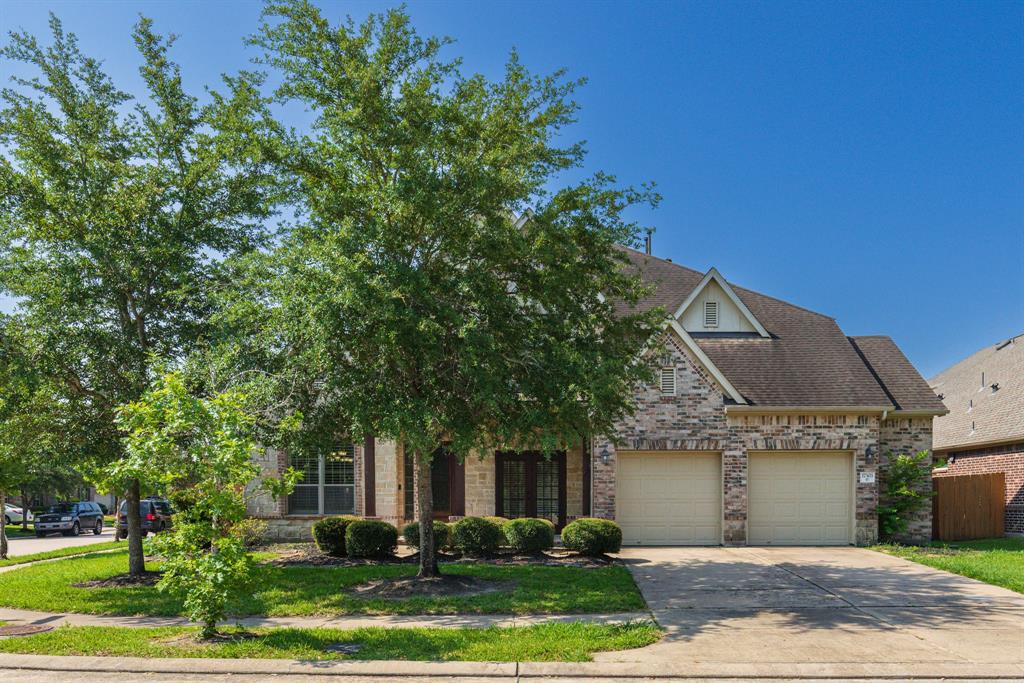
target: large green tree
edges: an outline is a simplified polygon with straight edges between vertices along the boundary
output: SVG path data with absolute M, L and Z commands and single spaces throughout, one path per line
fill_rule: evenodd
M 223 279 L 223 257 L 256 248 L 264 238 L 263 224 L 270 213 L 276 183 L 248 147 L 248 134 L 266 111 L 249 76 L 225 79 L 224 94 L 210 93 L 204 105 L 185 90 L 178 65 L 168 58 L 173 39 L 157 35 L 148 19 L 140 19 L 133 34 L 140 56 L 145 95 L 137 99 L 118 87 L 95 59 L 82 54 L 73 35 L 51 16 L 51 39 L 46 46 L 27 33 L 11 33 L 0 55 L 33 76 L 15 77 L 0 95 L 0 291 L 17 298 L 17 313 L 38 368 L 57 395 L 59 406 L 75 406 L 76 419 L 54 427 L 76 431 L 83 467 L 118 461 L 123 455 L 122 435 L 114 422 L 118 406 L 140 398 L 148 383 L 150 358 L 181 359 L 206 336 L 211 294 Z M 117 492 L 127 492 L 130 573 L 144 572 L 141 532 L 138 522 L 139 481 L 108 481 Z
M 620 187 L 612 176 L 599 174 L 572 183 L 565 179 L 583 163 L 585 149 L 560 137 L 578 110 L 571 94 L 579 84 L 559 73 L 541 78 L 531 75 L 513 52 L 500 79 L 464 74 L 459 62 L 441 57 L 448 40 L 420 37 L 401 9 L 370 17 L 363 23 L 332 24 L 308 1 L 268 3 L 260 31 L 252 40 L 280 80 L 274 95 L 283 106 L 300 105 L 313 114 L 309 129 L 281 142 L 280 167 L 298 182 L 302 220 L 270 261 L 261 294 L 247 299 L 271 302 L 275 348 L 308 360 L 316 375 L 320 410 L 344 418 L 340 427 L 356 437 L 369 434 L 401 443 L 414 454 L 421 535 L 420 576 L 438 575 L 433 539 L 430 461 L 442 444 L 462 457 L 508 445 L 554 450 L 579 441 L 581 435 L 613 432 L 615 421 L 631 410 L 632 383 L 646 379 L 646 369 L 634 361 L 653 328 L 654 314 L 631 313 L 628 304 L 644 294 L 640 281 L 627 270 L 621 246 L 638 243 L 639 226 L 623 216 L 628 206 L 658 199 L 648 188 Z

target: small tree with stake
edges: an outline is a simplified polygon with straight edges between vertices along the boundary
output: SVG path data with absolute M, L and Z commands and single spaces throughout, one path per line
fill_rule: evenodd
M 192 395 L 180 374 L 171 373 L 161 377 L 141 399 L 121 408 L 118 424 L 126 431 L 126 458 L 111 466 L 113 476 L 133 477 L 165 490 L 188 485 L 195 503 L 175 516 L 172 531 L 154 537 L 152 547 L 163 559 L 163 574 L 157 588 L 182 595 L 186 614 L 202 626 L 202 637 L 212 637 L 229 604 L 251 583 L 253 563 L 235 526 L 246 516 L 245 489 L 261 472 L 252 458 L 255 448 L 253 420 L 246 408 L 246 396 L 236 388 L 207 398 Z M 294 480 L 290 474 L 281 480 L 265 479 L 263 484 L 275 497 L 286 494 Z
M 414 454 L 421 539 L 419 577 L 437 576 L 430 478 L 431 459 L 442 444 L 460 457 L 512 444 L 550 451 L 578 441 L 583 433 L 612 433 L 615 421 L 630 410 L 631 386 L 649 374 L 634 358 L 651 333 L 657 313 L 630 310 L 645 290 L 627 267 L 620 245 L 637 245 L 640 226 L 622 217 L 630 205 L 657 201 L 653 191 L 619 186 L 604 173 L 568 185 L 560 174 L 582 165 L 582 145 L 555 143 L 578 109 L 571 96 L 578 83 L 562 76 L 535 77 L 512 54 L 500 80 L 462 73 L 459 62 L 440 57 L 449 40 L 420 37 L 401 9 L 333 26 L 311 2 L 269 2 L 260 32 L 252 39 L 281 78 L 275 94 L 281 103 L 296 102 L 314 114 L 309 132 L 279 139 L 279 165 L 298 184 L 302 221 L 273 257 L 261 290 L 246 301 L 271 301 L 273 346 L 317 365 L 325 400 L 339 406 L 351 433 L 395 440 Z

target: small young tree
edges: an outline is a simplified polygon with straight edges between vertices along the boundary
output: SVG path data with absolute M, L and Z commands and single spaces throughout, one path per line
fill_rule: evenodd
M 276 97 L 308 109 L 314 120 L 307 134 L 281 138 L 275 151 L 282 170 L 297 180 L 303 221 L 275 256 L 260 294 L 247 299 L 266 303 L 275 316 L 273 347 L 307 360 L 320 374 L 321 397 L 344 417 L 341 427 L 357 437 L 368 434 L 402 443 L 414 456 L 421 536 L 420 577 L 437 576 L 430 479 L 431 459 L 443 443 L 460 457 L 512 444 L 550 451 L 578 441 L 583 433 L 611 434 L 616 420 L 631 409 L 632 383 L 647 378 L 647 370 L 634 359 L 651 333 L 657 313 L 630 309 L 645 291 L 619 247 L 639 243 L 639 226 L 622 215 L 630 205 L 657 201 L 653 191 L 619 186 L 604 173 L 570 184 L 562 174 L 580 167 L 584 154 L 581 144 L 560 145 L 560 137 L 578 109 L 570 97 L 579 82 L 531 75 L 513 53 L 500 80 L 461 73 L 460 62 L 441 59 L 448 40 L 420 37 L 401 9 L 333 26 L 310 1 L 269 2 L 260 32 L 252 39 L 281 78 Z
M 217 622 L 224 618 L 228 605 L 251 583 L 252 563 L 239 524 L 246 515 L 245 489 L 261 472 L 252 457 L 257 447 L 254 437 L 253 419 L 246 408 L 246 396 L 236 388 L 210 397 L 194 396 L 179 373 L 169 373 L 158 379 L 140 400 L 126 405 L 120 410 L 118 423 L 126 433 L 125 446 L 127 457 L 111 465 L 112 477 L 135 478 L 163 490 L 187 487 L 191 493 L 192 505 L 176 514 L 171 532 L 155 536 L 152 549 L 163 558 L 164 573 L 157 588 L 182 596 L 186 615 L 201 625 L 203 638 L 215 635 Z M 294 481 L 289 478 L 280 480 L 264 479 L 264 487 L 274 496 L 285 495 Z
M 884 540 L 895 540 L 908 529 L 909 518 L 929 505 L 933 494 L 930 484 L 932 468 L 930 451 L 924 450 L 912 455 L 888 453 L 889 467 L 886 476 L 885 488 L 878 510 L 880 533 Z

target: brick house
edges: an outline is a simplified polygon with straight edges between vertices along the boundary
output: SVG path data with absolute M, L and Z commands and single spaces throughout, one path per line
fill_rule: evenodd
M 982 349 L 935 376 L 929 382 L 949 409 L 949 414 L 936 418 L 934 426 L 934 448 L 936 456 L 947 461 L 947 465 L 935 471 L 933 476 L 948 476 L 1005 472 L 1005 531 L 1009 533 L 1024 533 L 1024 334 Z
M 642 358 L 653 366 L 656 382 L 636 389 L 636 414 L 619 424 L 615 438 L 585 434 L 549 459 L 532 452 L 499 451 L 460 459 L 442 452 L 434 460 L 432 489 L 439 518 L 471 515 L 544 516 L 561 525 L 581 516 L 614 518 L 622 525 L 626 544 L 868 544 L 878 538 L 876 507 L 889 453 L 932 449 L 932 417 L 946 412 L 943 404 L 888 337 L 847 337 L 832 318 L 729 283 L 716 269 L 701 273 L 638 251 L 626 250 L 631 264 L 655 289 L 641 307 L 662 307 L 669 315 L 664 330 Z M 363 444 L 340 444 L 333 452 L 290 461 L 307 475 L 287 501 L 252 500 L 251 513 L 269 520 L 275 536 L 288 538 L 305 536 L 312 521 L 323 515 L 351 513 L 400 524 L 415 517 L 411 460 L 398 443 L 369 439 Z M 931 538 L 930 510 L 912 521 L 909 536 L 920 541 Z M 261 467 L 270 474 L 289 464 L 287 455 L 270 451 L 262 455 Z

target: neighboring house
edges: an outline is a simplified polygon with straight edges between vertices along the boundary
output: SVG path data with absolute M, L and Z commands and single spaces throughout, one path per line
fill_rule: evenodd
M 663 333 L 645 356 L 655 372 L 655 383 L 636 388 L 637 412 L 618 426 L 617 445 L 600 435 L 584 435 L 549 460 L 534 452 L 500 451 L 460 461 L 444 452 L 434 460 L 432 487 L 438 518 L 470 515 L 543 516 L 561 525 L 581 516 L 609 517 L 621 523 L 626 544 L 868 544 L 878 537 L 877 504 L 889 452 L 915 452 L 932 448 L 932 417 L 946 412 L 943 404 L 888 337 L 847 337 L 830 317 L 728 283 L 715 269 L 702 273 L 629 249 L 631 263 L 655 289 L 642 308 L 662 307 L 669 316 Z M 373 441 L 342 446 L 317 458 L 290 460 L 285 454 L 268 451 L 260 463 L 269 474 L 291 464 L 306 472 L 306 478 L 287 501 L 254 500 L 251 513 L 268 518 L 276 536 L 298 538 L 321 515 L 349 513 L 378 517 L 397 524 L 414 518 L 414 488 L 410 458 L 397 443 Z M 917 540 L 931 539 L 930 509 L 914 518 L 907 536 Z
M 930 383 L 949 410 L 949 414 L 935 419 L 934 446 L 936 457 L 947 459 L 947 466 L 936 471 L 934 476 L 948 476 L 1000 472 L 1006 473 L 1005 530 L 1009 533 L 1024 533 L 1024 334 L 982 349 L 932 378 Z

